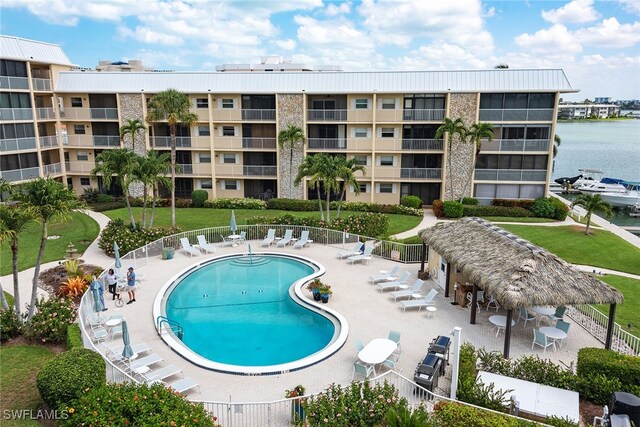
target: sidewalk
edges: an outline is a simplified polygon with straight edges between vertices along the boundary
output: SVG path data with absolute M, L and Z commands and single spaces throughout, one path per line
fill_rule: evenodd
M 414 228 L 410 230 L 403 232 L 397 234 L 391 237 L 399 239 L 409 238 L 417 235 L 419 231 L 424 230 L 422 229 L 433 227 L 438 220 L 433 213 L 432 209 L 424 209 L 424 215 L 422 220 L 420 224 Z

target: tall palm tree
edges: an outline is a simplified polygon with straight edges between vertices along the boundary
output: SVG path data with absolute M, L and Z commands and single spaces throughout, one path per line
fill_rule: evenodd
M 318 173 L 324 189 L 326 198 L 326 221 L 330 223 L 330 203 L 331 194 L 340 190 L 341 183 L 340 179 L 340 170 L 344 161 L 344 159 L 340 156 L 327 156 L 324 160 L 320 162 Z
M 326 161 L 322 158 L 328 156 L 322 152 L 314 155 L 309 155 L 304 158 L 299 166 L 297 175 L 293 183 L 297 186 L 306 177 L 310 178 L 308 184 L 309 188 L 314 188 L 316 191 L 320 214 L 320 218 L 324 221 L 324 213 L 320 194 L 321 188 L 321 183 L 320 176 L 318 173 L 320 163 Z
M 466 135 L 470 143 L 474 144 L 475 148 L 475 152 L 471 169 L 470 168 L 469 174 L 459 201 L 460 203 L 466 194 L 474 173 L 478 158 L 481 152 L 481 142 L 484 138 L 492 142 L 494 134 L 493 126 L 491 123 L 481 122 L 476 122 L 470 127 Z
M 122 189 L 131 224 L 134 230 L 136 229 L 136 224 L 130 204 L 129 199 L 129 186 L 134 179 L 134 172 L 138 165 L 137 158 L 140 157 L 131 150 L 127 148 L 120 148 L 116 149 L 103 151 L 95 158 L 96 164 L 91 172 L 91 176 L 95 177 L 99 174 L 102 175 L 104 184 L 108 187 L 111 183 L 111 180 L 115 178 Z
M 342 160 L 338 169 L 338 176 L 342 181 L 342 192 L 338 204 L 336 218 L 340 217 L 341 204 L 344 199 L 348 187 L 351 187 L 354 191 L 356 195 L 360 194 L 360 186 L 354 173 L 360 171 L 364 177 L 366 175 L 364 166 L 357 164 L 354 158 L 346 159 L 343 157 L 338 157 Z
M 292 190 L 293 169 L 293 157 L 294 149 L 297 145 L 306 143 L 303 129 L 290 123 L 287 127 L 279 132 L 278 139 L 279 146 L 283 148 L 288 147 L 289 149 L 289 190 L 288 197 L 293 198 Z
M 576 206 L 580 206 L 584 208 L 587 212 L 585 216 L 586 221 L 586 225 L 585 234 L 589 235 L 591 217 L 593 212 L 596 210 L 600 210 L 604 212 L 608 217 L 612 215 L 612 209 L 610 204 L 604 200 L 602 198 L 600 194 L 581 194 L 575 199 L 571 205 L 571 207 Z
M 143 200 L 142 223 L 142 227 L 147 227 L 146 214 L 147 210 L 148 188 L 152 189 L 152 209 L 149 227 L 152 226 L 155 210 L 155 206 L 157 199 L 157 192 L 158 184 L 161 183 L 167 187 L 171 187 L 170 179 L 164 176 L 164 172 L 170 168 L 170 153 L 161 153 L 151 149 L 146 156 L 138 156 L 137 160 L 138 164 L 134 173 L 135 179 L 143 184 Z
M 198 120 L 198 116 L 190 111 L 191 104 L 187 95 L 175 89 L 168 89 L 153 96 L 149 103 L 148 113 L 146 119 L 147 123 L 166 121 L 169 127 L 171 152 L 170 159 L 171 187 L 171 224 L 174 228 L 176 224 L 175 211 L 176 152 L 176 129 L 178 124 L 182 124 L 189 127 Z
M 135 151 L 136 134 L 141 131 L 143 132 L 147 130 L 143 122 L 137 119 L 128 119 L 125 125 L 121 126 L 119 130 L 120 134 L 120 138 L 124 141 L 124 139 L 127 135 L 131 135 L 132 143 L 132 151 L 136 152 Z
M 42 224 L 41 240 L 38 255 L 36 260 L 32 285 L 32 291 L 27 318 L 29 322 L 34 315 L 40 269 L 47 241 L 49 223 L 54 219 L 59 218 L 64 220 L 69 217 L 73 209 L 82 207 L 82 204 L 71 189 L 64 184 L 51 178 L 38 178 L 20 185 L 14 194 L 13 198 L 23 203 L 25 208 L 33 209 L 36 221 Z
M 452 147 L 454 142 L 454 138 L 457 134 L 461 143 L 462 142 L 466 141 L 467 129 L 461 118 L 457 118 L 454 120 L 446 116 L 442 125 L 440 125 L 436 131 L 435 138 L 440 139 L 445 135 L 447 136 L 448 152 L 447 156 L 448 160 L 449 184 L 450 188 L 450 200 L 455 199 L 454 194 L 452 162 Z

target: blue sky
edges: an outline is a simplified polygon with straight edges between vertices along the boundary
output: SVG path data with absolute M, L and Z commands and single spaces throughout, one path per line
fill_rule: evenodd
M 297 0 L 244 1 L 171 0 L 2 0 L 0 20 L 3 34 L 60 44 L 73 63 L 83 67 L 95 67 L 99 60 L 142 59 L 146 65 L 161 69 L 184 70 L 210 70 L 222 63 L 256 63 L 263 55 L 279 55 L 290 61 L 321 65 L 341 65 L 345 71 L 388 70 L 488 69 L 498 64 L 507 64 L 512 68 L 560 67 L 564 69 L 573 86 L 581 89 L 581 93 L 565 97 L 574 100 L 608 95 L 616 99 L 640 99 L 640 0 L 504 1 L 460 0 L 371 0 L 349 1 Z

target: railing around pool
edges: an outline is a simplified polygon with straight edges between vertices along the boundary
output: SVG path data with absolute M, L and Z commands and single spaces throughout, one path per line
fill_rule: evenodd
M 590 305 L 578 305 L 580 306 L 568 307 L 567 315 L 589 332 L 593 336 L 601 342 L 605 344 L 608 321 L 609 317 Z M 620 324 L 614 322 L 612 344 L 611 349 L 619 353 L 636 356 L 640 356 L 640 338 L 624 330 Z

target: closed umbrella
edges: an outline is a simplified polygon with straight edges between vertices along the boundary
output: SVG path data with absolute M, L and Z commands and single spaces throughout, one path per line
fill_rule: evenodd
M 122 337 L 124 346 L 122 354 L 123 357 L 127 359 L 132 358 L 133 354 L 132 348 L 130 344 L 130 340 L 128 330 L 127 322 L 124 319 L 122 322 Z
M 119 274 L 119 270 L 122 266 L 122 265 L 119 252 L 119 248 L 118 244 L 114 240 L 114 245 L 113 245 L 115 261 L 114 265 L 116 272 L 116 274 Z
M 235 234 L 237 230 L 237 225 L 235 215 L 235 213 L 233 209 L 232 211 L 230 225 L 230 230 L 232 234 Z
M 103 289 L 102 285 L 99 280 L 94 277 L 91 283 L 90 287 L 94 303 L 94 309 L 97 313 L 103 311 L 105 307 L 103 297 Z

